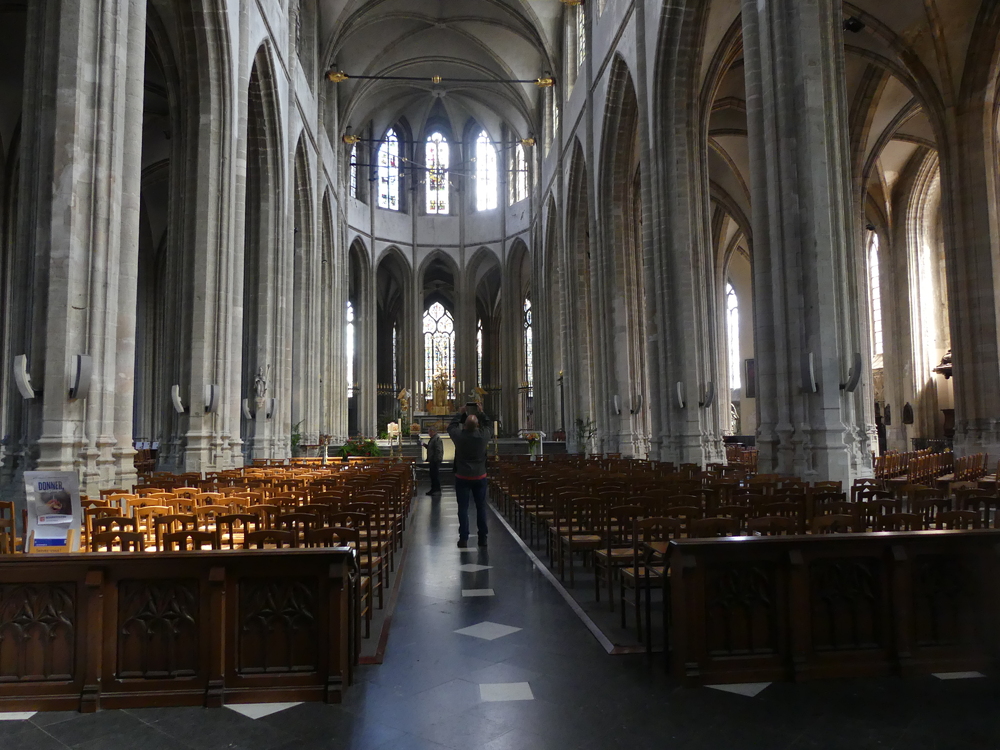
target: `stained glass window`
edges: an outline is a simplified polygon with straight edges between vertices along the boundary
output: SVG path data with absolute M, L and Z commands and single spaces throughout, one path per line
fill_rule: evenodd
M 483 322 L 481 318 L 477 322 L 477 384 L 479 387 L 483 387 L 483 339 L 484 335 L 483 328 Z
M 528 168 L 524 146 L 519 142 L 514 151 L 510 189 L 510 205 L 527 198 L 528 193 Z
M 425 149 L 427 173 L 427 214 L 449 214 L 449 189 L 448 180 L 449 158 L 449 146 L 447 141 L 441 133 L 435 133 L 428 137 Z
M 497 209 L 497 154 L 485 129 L 479 135 L 476 142 L 476 194 L 478 211 Z
M 532 395 L 533 387 L 533 340 L 531 303 L 530 298 L 525 298 L 523 307 L 524 311 L 523 325 L 524 331 L 524 370 L 525 382 L 528 388 L 528 396 Z
M 355 326 L 354 322 L 355 318 L 354 308 L 352 302 L 348 301 L 346 305 L 345 350 L 346 360 L 346 372 L 347 390 L 348 398 L 352 397 L 353 393 L 355 361 Z
M 423 318 L 423 325 L 425 349 L 425 378 L 429 392 L 437 376 L 442 375 L 446 378 L 450 398 L 454 388 L 455 368 L 455 332 L 453 315 L 439 301 L 428 306 Z
M 398 343 L 397 334 L 397 327 L 394 325 L 392 329 L 392 360 L 391 364 L 392 372 L 392 382 L 393 392 L 395 395 L 399 391 L 397 379 L 398 351 L 397 347 Z
M 578 68 L 582 66 L 586 56 L 586 21 L 584 5 L 582 3 L 576 6 L 577 10 L 577 26 L 576 30 L 577 54 L 577 64 Z
M 399 140 L 394 130 L 390 128 L 378 150 L 378 166 L 379 186 L 378 207 L 393 210 L 399 210 L 400 155 Z
M 350 156 L 350 186 L 349 188 L 351 197 L 358 197 L 358 174 L 357 145 L 356 143 L 352 145 Z
M 727 282 L 726 287 L 727 337 L 730 378 L 730 389 L 741 389 L 740 327 L 738 299 L 732 284 Z
M 872 231 L 869 238 L 869 277 L 871 306 L 873 367 L 877 369 L 882 367 L 883 345 L 883 336 L 879 256 L 879 239 L 877 233 Z

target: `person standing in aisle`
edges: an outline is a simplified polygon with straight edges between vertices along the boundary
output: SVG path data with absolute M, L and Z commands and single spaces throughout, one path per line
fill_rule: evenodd
M 440 467 L 443 460 L 444 451 L 442 440 L 435 427 L 430 427 L 428 431 L 429 439 L 427 443 L 423 444 L 427 451 L 427 457 L 431 487 L 427 495 L 441 494 L 440 475 Z
M 486 469 L 488 444 L 493 434 L 489 418 L 482 411 L 479 404 L 475 414 L 468 413 L 467 407 L 463 407 L 449 425 L 448 432 L 455 446 L 455 457 L 454 464 L 456 497 L 458 502 L 459 532 L 458 548 L 467 548 L 470 531 L 469 516 L 470 499 L 475 501 L 477 516 L 478 546 L 486 548 L 488 533 L 486 510 L 487 492 L 487 478 Z

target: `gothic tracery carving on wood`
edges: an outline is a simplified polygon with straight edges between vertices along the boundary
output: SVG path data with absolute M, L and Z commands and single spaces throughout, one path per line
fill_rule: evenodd
M 320 636 L 317 609 L 319 592 L 315 580 L 282 578 L 278 579 L 243 579 L 240 584 L 240 605 L 239 610 L 240 638 L 238 670 L 242 673 L 307 672 L 317 670 Z
M 197 673 L 199 661 L 198 640 L 199 616 L 198 581 L 141 581 L 123 580 L 119 587 L 119 626 L 117 675 L 121 678 L 143 678 L 150 679 L 193 676 Z
M 878 563 L 872 559 L 817 560 L 810 566 L 813 645 L 817 651 L 878 648 L 883 639 L 881 624 L 881 610 L 883 606 L 883 594 Z
M 727 567 L 712 569 L 707 573 L 710 596 L 708 601 L 707 624 L 708 649 L 712 655 L 765 653 L 774 653 L 777 649 L 777 609 L 774 570 L 772 565 L 753 565 L 745 567 Z
M 73 583 L 46 583 L 21 585 L 0 585 L 0 682 L 49 680 L 58 681 L 73 679 L 75 652 L 75 612 L 76 590 Z

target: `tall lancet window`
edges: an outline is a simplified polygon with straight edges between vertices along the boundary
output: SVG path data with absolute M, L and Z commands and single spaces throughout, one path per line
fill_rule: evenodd
M 510 186 L 510 205 L 525 199 L 528 195 L 528 167 L 525 150 L 523 144 L 518 143 L 514 151 L 512 164 L 512 168 Z
M 439 302 L 435 302 L 426 309 L 423 318 L 423 324 L 425 351 L 425 379 L 429 389 L 436 383 L 436 378 L 443 377 L 450 397 L 454 387 L 455 367 L 455 331 L 453 315 Z
M 524 366 L 524 377 L 528 390 L 528 394 L 532 396 L 533 388 L 533 341 L 531 299 L 526 296 L 523 306 L 524 314 L 523 318 Z
M 449 160 L 449 146 L 447 141 L 441 133 L 433 133 L 427 140 L 425 151 L 425 159 L 427 170 L 427 214 L 449 214 L 449 182 L 448 178 Z
M 873 369 L 879 369 L 883 367 L 883 335 L 879 253 L 879 240 L 877 232 L 871 231 L 869 237 L 868 264 L 871 306 L 872 336 L 872 363 Z
M 740 327 L 738 299 L 732 284 L 727 282 L 725 296 L 726 297 L 728 360 L 730 379 L 730 389 L 741 389 Z
M 484 129 L 479 135 L 476 142 L 476 188 L 477 210 L 482 211 L 497 209 L 497 157 L 496 150 L 492 144 L 487 133 Z
M 586 57 L 586 19 L 584 6 L 582 3 L 576 6 L 577 12 L 576 37 L 577 47 L 576 51 L 577 61 L 577 68 L 581 67 Z
M 352 145 L 350 156 L 349 189 L 349 196 L 358 198 L 358 153 L 357 143 Z
M 379 148 L 378 155 L 378 170 L 379 184 L 378 207 L 393 210 L 399 210 L 400 182 L 400 148 L 398 138 L 394 130 L 390 128 Z
M 483 387 L 483 342 L 484 338 L 483 323 L 482 319 L 478 319 L 477 324 L 477 341 L 476 345 L 477 357 L 477 384 L 479 387 Z
M 345 344 L 346 368 L 346 377 L 348 398 L 352 397 L 355 378 L 355 316 L 353 302 L 347 301 L 346 307 Z

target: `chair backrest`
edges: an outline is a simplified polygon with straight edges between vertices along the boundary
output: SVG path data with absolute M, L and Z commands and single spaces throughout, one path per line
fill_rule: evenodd
M 711 517 L 690 520 L 688 531 L 689 536 L 699 538 L 733 536 L 739 534 L 740 524 L 739 519 L 731 517 Z
M 879 531 L 918 531 L 926 528 L 926 524 L 922 515 L 914 513 L 905 513 L 895 512 L 878 516 L 876 520 L 876 529 Z
M 936 519 L 936 527 L 939 529 L 978 529 L 982 527 L 982 520 L 980 514 L 974 511 L 968 510 L 952 510 L 938 513 Z
M 250 549 L 254 548 L 263 549 L 270 545 L 279 548 L 289 548 L 297 546 L 297 536 L 293 532 L 279 529 L 266 529 L 261 531 L 251 532 L 244 535 L 244 549 Z
M 140 533 L 117 530 L 96 532 L 91 535 L 91 550 L 95 552 L 102 551 L 142 552 L 145 547 L 145 536 Z
M 851 514 L 830 514 L 828 515 L 817 516 L 812 519 L 812 534 L 840 533 L 851 533 L 856 531 L 858 522 L 855 515 Z
M 214 550 L 221 549 L 217 532 L 207 531 L 183 530 L 169 533 L 163 535 L 162 540 L 165 551 L 195 551 L 203 549 L 206 545 Z
M 305 534 L 305 547 L 343 547 L 350 546 L 357 550 L 360 546 L 361 536 L 360 529 L 334 526 L 315 529 L 308 529 Z
M 104 516 L 91 519 L 91 533 L 94 534 L 112 531 L 123 531 L 138 532 L 138 523 L 135 518 L 119 516 Z
M 216 524 L 216 532 L 219 538 L 219 546 L 234 549 L 238 548 L 236 538 L 245 536 L 248 532 L 263 530 L 265 526 L 264 522 L 257 514 L 244 513 L 217 516 L 215 520 Z
M 192 514 L 170 514 L 154 517 L 154 525 L 156 544 L 158 549 L 163 549 L 163 538 L 164 534 L 185 530 L 189 530 L 193 531 L 197 529 L 197 517 Z
M 783 535 L 793 535 L 799 532 L 799 523 L 797 519 L 786 516 L 764 516 L 748 519 L 746 523 L 748 534 L 764 536 Z

